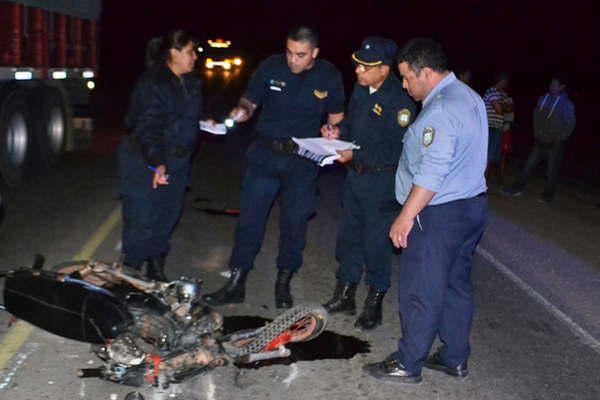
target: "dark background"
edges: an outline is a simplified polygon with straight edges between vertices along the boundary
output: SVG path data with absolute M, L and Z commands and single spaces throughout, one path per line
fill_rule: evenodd
M 295 24 L 301 23 L 315 26 L 321 34 L 321 56 L 341 68 L 348 90 L 355 79 L 349 55 L 358 48 L 363 36 L 380 35 L 395 39 L 399 45 L 414 36 L 432 37 L 442 42 L 450 58 L 453 69 L 471 69 L 473 76 L 472 86 L 481 94 L 488 87 L 495 72 L 504 71 L 511 75 L 509 91 L 515 102 L 517 123 L 514 139 L 517 164 L 527 156 L 532 140 L 530 131 L 531 113 L 538 97 L 545 92 L 552 76 L 558 74 L 567 80 L 570 98 L 575 102 L 578 122 L 574 136 L 568 143 L 564 168 L 566 175 L 597 183 L 600 176 L 600 164 L 596 155 L 600 147 L 600 140 L 595 132 L 599 103 L 597 93 L 600 88 L 594 56 L 600 54 L 599 31 L 592 1 L 485 1 L 465 0 L 441 2 L 435 1 L 373 1 L 353 2 L 331 1 L 194 1 L 190 0 L 150 1 L 129 1 L 105 0 L 101 23 L 101 75 L 98 93 L 110 93 L 111 99 L 105 101 L 119 118 L 126 107 L 127 94 L 143 68 L 144 48 L 148 39 L 173 29 L 181 28 L 192 32 L 202 40 L 219 37 L 231 40 L 237 49 L 248 58 L 246 72 L 267 55 L 283 51 L 286 32 Z M 247 79 L 247 73 L 239 79 Z

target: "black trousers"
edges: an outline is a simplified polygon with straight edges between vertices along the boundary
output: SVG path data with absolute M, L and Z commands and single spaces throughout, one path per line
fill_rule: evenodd
M 389 172 L 379 172 L 360 174 L 354 171 L 349 171 L 344 185 L 343 204 L 343 213 L 339 229 L 336 247 L 336 256 L 339 266 L 336 276 L 339 280 L 349 283 L 359 283 L 364 273 L 366 284 L 374 287 L 380 291 L 386 291 L 390 288 L 391 265 L 391 259 L 393 252 L 393 247 L 389 237 L 389 231 L 393 221 L 400 211 L 400 207 L 395 198 L 394 189 L 394 174 Z
M 156 189 L 152 188 L 153 172 L 148 169 L 139 151 L 123 142 L 119 149 L 120 193 L 122 205 L 123 226 L 122 237 L 122 247 L 125 254 L 125 263 L 132 265 L 137 265 L 149 257 L 162 256 L 166 255 L 170 249 L 169 242 L 172 232 L 180 217 L 183 208 L 185 192 L 189 177 L 190 162 L 188 157 L 170 157 L 167 161 L 167 172 L 169 176 L 169 184 L 160 186 Z

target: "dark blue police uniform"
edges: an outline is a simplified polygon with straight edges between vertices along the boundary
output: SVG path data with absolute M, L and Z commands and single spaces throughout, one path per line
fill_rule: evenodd
M 275 303 L 277 308 L 290 308 L 293 304 L 290 289 L 290 280 L 302 263 L 302 251 L 305 246 L 308 220 L 314 210 L 318 166 L 312 162 L 295 154 L 297 148 L 291 137 L 305 138 L 317 136 L 321 125 L 328 114 L 342 113 L 344 109 L 344 98 L 341 74 L 329 63 L 317 58 L 311 68 L 295 75 L 289 68 L 284 54 L 273 56 L 265 60 L 255 72 L 243 97 L 262 109 L 256 128 L 259 137 L 247 150 L 247 170 L 242 184 L 240 214 L 235 234 L 235 243 L 230 259 L 231 275 L 227 284 L 216 292 L 202 296 L 205 302 L 213 306 L 244 302 L 246 278 L 262 245 L 269 211 L 278 195 L 280 199 L 280 226 L 279 253 L 276 261 L 278 272 L 275 284 Z
M 127 117 L 127 124 L 132 130 L 132 134 L 124 138 L 119 149 L 120 191 L 123 210 L 123 249 L 126 265 L 138 266 L 146 259 L 152 257 L 163 257 L 169 252 L 169 239 L 172 231 L 180 216 L 183 206 L 185 190 L 188 182 L 191 164 L 191 155 L 197 144 L 197 132 L 202 106 L 201 85 L 200 80 L 190 74 L 184 75 L 181 79 L 172 73 L 168 67 L 162 65 L 148 69 L 138 82 L 132 96 L 130 108 Z M 170 184 L 160 186 L 156 189 L 152 188 L 153 173 L 147 166 L 154 167 L 165 164 Z
M 473 290 L 470 276 L 473 252 L 483 232 L 487 208 L 485 194 L 487 188 L 484 176 L 487 144 L 487 120 L 483 101 L 473 90 L 458 80 L 453 73 L 449 73 L 424 99 L 422 111 L 405 136 L 403 153 L 397 170 L 396 193 L 399 203 L 405 203 L 414 184 L 436 193 L 421 213 L 408 238 L 408 247 L 402 252 L 399 285 L 399 301 L 403 335 L 398 347 L 398 359 L 412 374 L 419 375 L 435 338 L 438 334 L 444 344 L 439 351 L 439 359 L 452 369 L 461 366 L 466 374 L 466 363 L 470 353 L 469 336 L 473 312 Z
M 485 107 L 481 98 L 450 71 L 444 76 L 424 99 L 421 112 L 404 137 L 404 146 L 396 174 L 396 196 L 399 203 L 405 205 L 415 186 L 433 192 L 434 196 L 415 218 L 414 225 L 407 237 L 407 247 L 402 251 L 398 291 L 402 336 L 398 344 L 398 351 L 393 353 L 383 362 L 365 365 L 364 370 L 378 378 L 414 383 L 420 381 L 422 366 L 441 370 L 453 376 L 464 377 L 468 374 L 467 363 L 470 352 L 469 337 L 473 313 L 473 289 L 470 275 L 474 250 L 483 233 L 487 209 L 485 193 L 487 188 L 484 176 L 486 165 L 488 130 Z M 432 356 L 427 356 L 437 335 L 443 346 Z
M 305 138 L 319 135 L 319 129 L 327 114 L 336 114 L 344 111 L 344 96 L 341 75 L 333 65 L 321 59 L 316 59 L 313 67 L 299 74 L 291 73 L 284 54 L 267 58 L 254 73 L 244 97 L 262 108 L 256 127 L 258 138 L 247 150 L 248 167 L 242 184 L 240 214 L 235 236 L 235 242 L 230 261 L 230 266 L 250 270 L 262 244 L 269 211 L 277 195 L 280 195 L 280 228 L 279 253 L 276 264 L 278 268 L 296 272 L 302 263 L 302 251 L 305 246 L 308 220 L 314 209 L 318 167 L 313 163 L 293 154 L 294 146 L 291 137 Z
M 394 174 L 402 149 L 402 139 L 407 126 L 415 115 L 416 106 L 403 89 L 400 80 L 391 72 L 379 89 L 373 94 L 369 94 L 369 88 L 356 84 L 350 102 L 347 117 L 342 123 L 341 138 L 355 143 L 361 148 L 353 152 L 353 159 L 345 182 L 343 202 L 344 210 L 336 247 L 336 257 L 340 265 L 337 276 L 342 282 L 359 283 L 365 265 L 366 267 L 365 283 L 385 293 L 390 287 L 392 245 L 388 237 L 389 229 L 399 209 L 395 199 L 394 184 Z
M 336 275 L 338 282 L 334 296 L 325 306 L 331 313 L 344 311 L 353 315 L 355 307 L 354 296 L 356 286 L 360 281 L 366 266 L 365 282 L 369 288 L 362 313 L 354 326 L 368 331 L 381 323 L 381 303 L 384 295 L 390 287 L 392 244 L 388 237 L 390 227 L 399 209 L 394 192 L 394 174 L 402 149 L 402 141 L 406 128 L 414 118 L 417 106 L 404 90 L 401 82 L 390 69 L 388 75 L 377 90 L 356 83 L 349 104 L 346 119 L 339 124 L 341 139 L 353 142 L 361 148 L 353 151 L 353 158 L 345 181 L 343 197 L 343 213 L 339 229 L 336 247 L 336 258 L 340 266 Z M 359 68 L 374 68 L 380 65 L 392 63 L 398 46 L 391 40 L 379 37 L 369 37 L 362 41 L 361 49 L 353 54 L 352 58 Z

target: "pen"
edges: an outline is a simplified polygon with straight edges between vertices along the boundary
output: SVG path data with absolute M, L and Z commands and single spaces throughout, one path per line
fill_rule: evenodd
M 152 166 L 148 165 L 147 168 L 153 172 L 156 173 L 160 173 L 160 171 L 156 170 L 158 169 Z M 167 174 L 163 176 L 165 177 L 165 179 L 169 180 L 169 175 Z

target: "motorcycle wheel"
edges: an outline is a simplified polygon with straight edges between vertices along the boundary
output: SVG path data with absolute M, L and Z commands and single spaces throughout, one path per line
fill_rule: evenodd
M 260 329 L 256 330 L 256 335 L 243 338 L 227 344 L 236 348 L 236 353 L 240 356 L 268 351 L 271 351 L 282 345 L 292 342 L 301 342 L 313 339 L 322 333 L 325 328 L 327 321 L 327 312 L 323 307 L 316 305 L 299 305 L 288 310 Z

